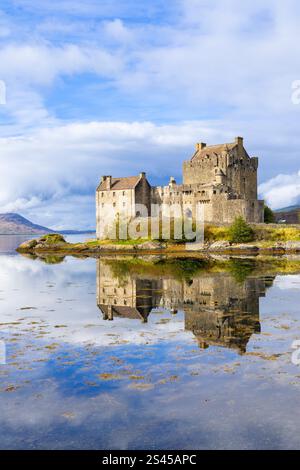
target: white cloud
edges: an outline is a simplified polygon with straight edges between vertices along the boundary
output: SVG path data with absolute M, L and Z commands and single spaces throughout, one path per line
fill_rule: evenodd
M 112 75 L 116 74 L 119 70 L 122 62 L 115 56 L 100 48 L 90 47 L 81 47 L 73 44 L 69 44 L 59 47 L 52 46 L 44 44 L 8 44 L 0 50 L 0 76 L 7 81 L 7 87 L 11 83 L 19 83 L 23 88 L 25 84 L 34 85 L 49 85 L 59 76 L 76 74 L 85 72 L 88 73 L 95 73 L 101 76 Z
M 134 35 L 124 24 L 120 19 L 115 19 L 112 21 L 106 22 L 104 25 L 104 31 L 108 38 L 119 43 L 125 44 L 130 41 L 134 40 Z
M 154 312 L 149 317 L 147 325 L 139 319 L 129 321 L 125 318 L 118 318 L 113 323 L 103 320 L 102 313 L 98 308 L 96 302 L 96 292 L 93 297 L 89 294 L 90 290 L 95 290 L 96 264 L 95 260 L 88 260 L 86 264 L 68 260 L 61 264 L 55 266 L 55 271 L 41 263 L 21 257 L 2 256 L 0 270 L 1 288 L 7 292 L 11 292 L 17 285 L 22 285 L 22 290 L 16 292 L 13 297 L 8 296 L 0 314 L 0 322 L 5 323 L 6 312 L 10 312 L 10 322 L 17 321 L 20 317 L 20 308 L 25 305 L 34 306 L 36 310 L 32 309 L 21 328 L 35 319 L 47 325 L 47 340 L 57 340 L 74 345 L 93 344 L 101 347 L 116 344 L 120 341 L 125 341 L 134 344 L 156 344 L 162 341 L 177 342 L 181 340 L 193 341 L 193 334 L 185 330 L 183 315 L 179 313 L 175 318 L 168 310 L 158 309 L 162 313 L 158 316 Z M 45 297 L 45 285 L 42 290 L 37 290 L 32 300 L 32 287 L 39 284 L 42 277 L 45 284 L 54 282 L 56 291 L 55 296 L 64 301 L 55 303 L 52 295 Z M 66 304 L 70 298 L 74 298 L 71 312 L 67 309 Z M 77 272 L 70 283 L 70 266 Z M 89 280 L 89 290 L 80 284 L 85 280 Z M 54 326 L 63 323 L 67 328 L 59 329 Z M 86 305 L 85 314 L 82 315 L 82 301 Z M 74 294 L 74 283 L 81 290 Z M 167 318 L 169 322 L 158 322 L 162 318 Z M 0 331 L 8 327 L 0 327 Z M 10 331 L 14 328 L 11 324 Z M 20 325 L 16 325 L 17 331 Z
M 85 3 L 86 12 L 81 15 L 83 7 L 81 2 L 16 0 L 15 5 L 27 11 L 39 11 L 39 23 L 33 14 L 30 24 L 3 15 L 0 27 L 7 31 L 16 31 L 13 40 L 7 35 L 0 50 L 0 78 L 7 81 L 8 100 L 6 107 L 0 109 L 2 120 L 1 161 L 0 165 L 4 178 L 9 178 L 9 185 L 5 180 L 0 191 L 2 208 L 22 208 L 37 217 L 41 209 L 41 218 L 56 225 L 53 209 L 64 218 L 72 209 L 72 198 L 77 190 L 79 206 L 91 217 L 95 184 L 102 173 L 137 173 L 143 168 L 154 176 L 180 175 L 182 161 L 191 154 L 193 144 L 200 139 L 210 142 L 229 141 L 236 135 L 244 135 L 247 149 L 260 157 L 261 181 L 267 181 L 260 190 L 274 208 L 298 200 L 298 150 L 300 143 L 298 127 L 300 107 L 291 104 L 291 83 L 300 77 L 300 63 L 295 52 L 295 40 L 298 36 L 299 3 L 294 0 L 288 0 L 288 8 L 277 0 L 263 5 L 257 0 L 240 3 L 233 0 L 207 2 L 203 0 L 179 0 L 174 3 L 174 16 L 160 17 L 160 21 L 152 21 L 146 4 L 138 9 L 144 11 L 143 22 L 134 12 L 133 3 L 89 1 Z M 79 77 L 77 94 L 87 92 L 84 87 L 86 74 L 95 78 L 92 84 L 99 93 L 99 114 L 94 122 L 87 122 L 92 98 L 87 94 L 86 102 L 77 107 L 72 98 L 65 98 L 61 84 Z M 69 109 L 72 122 L 64 125 L 59 109 Z M 62 100 L 53 103 L 49 94 L 59 92 Z M 99 122 L 121 116 L 124 122 Z M 137 108 L 137 123 L 130 122 Z M 155 3 L 158 12 L 164 2 Z M 283 188 L 276 195 L 275 184 Z M 288 177 L 275 175 L 290 172 Z M 160 125 L 154 122 L 177 123 Z
M 0 138 L 1 155 L 0 164 L 1 183 L 0 192 L 0 212 L 17 211 L 31 218 L 36 222 L 56 228 L 80 228 L 93 227 L 95 209 L 94 204 L 94 192 L 102 174 L 113 174 L 119 176 L 138 173 L 143 170 L 155 177 L 165 177 L 166 181 L 170 174 L 181 175 L 182 160 L 192 155 L 194 144 L 200 136 L 210 141 L 232 139 L 221 130 L 212 130 L 209 122 L 188 122 L 175 125 L 163 125 L 159 126 L 149 122 L 140 123 L 112 122 L 90 122 L 53 126 L 49 128 L 42 128 L 22 136 Z
M 290 174 L 281 174 L 260 185 L 259 187 L 259 191 L 265 199 L 268 204 L 274 209 L 278 209 L 290 206 L 298 203 L 300 198 L 300 170 L 298 173 Z

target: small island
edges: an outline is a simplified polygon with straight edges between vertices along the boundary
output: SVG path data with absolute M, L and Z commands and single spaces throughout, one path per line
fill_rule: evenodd
M 62 234 L 47 234 L 39 238 L 26 241 L 17 248 L 18 253 L 41 255 L 52 254 L 64 256 L 69 255 L 80 255 L 96 257 L 108 253 L 149 254 L 156 253 L 189 255 L 217 253 L 222 254 L 268 254 L 281 255 L 287 253 L 300 253 L 300 225 L 255 224 L 248 224 L 240 217 L 232 225 L 222 226 L 215 226 L 209 225 L 205 226 L 203 246 L 198 245 L 195 251 L 191 243 L 187 244 L 183 241 L 142 239 L 132 240 L 104 240 L 90 239 L 80 243 L 68 243 Z

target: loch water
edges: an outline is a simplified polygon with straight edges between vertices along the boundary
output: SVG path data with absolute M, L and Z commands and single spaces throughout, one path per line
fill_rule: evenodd
M 207 265 L 200 260 L 112 257 L 78 259 L 73 257 L 36 259 L 15 253 L 15 248 L 22 240 L 18 237 L 1 237 L 0 242 L 0 449 L 299 449 L 300 442 L 300 357 L 297 353 L 297 342 L 300 349 L 300 260 L 296 257 L 259 263 L 255 260 L 235 259 L 219 259 Z

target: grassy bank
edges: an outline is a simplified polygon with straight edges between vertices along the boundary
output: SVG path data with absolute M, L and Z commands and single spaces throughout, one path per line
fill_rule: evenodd
M 294 225 L 286 226 L 262 224 L 248 226 L 241 218 L 236 223 L 231 226 L 218 226 L 206 225 L 204 233 L 204 242 L 202 246 L 197 247 L 197 251 L 202 252 L 221 252 L 228 253 L 247 252 L 251 251 L 254 253 L 260 251 L 280 254 L 287 252 L 300 252 L 300 225 Z M 97 240 L 93 239 L 80 243 L 68 243 L 61 234 L 48 234 L 38 239 L 25 242 L 18 248 L 18 252 L 33 254 L 37 253 L 62 254 L 82 254 L 91 255 L 99 253 L 116 251 L 129 253 L 142 251 L 151 253 L 152 252 L 178 253 L 187 251 L 185 241 L 163 240 L 153 240 L 142 238 L 134 240 Z

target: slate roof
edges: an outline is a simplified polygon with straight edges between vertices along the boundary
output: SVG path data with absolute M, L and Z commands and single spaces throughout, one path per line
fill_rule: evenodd
M 139 181 L 140 180 L 140 176 L 133 176 L 129 177 L 111 178 L 111 185 L 110 190 L 119 190 L 134 189 Z M 105 181 L 102 181 L 98 187 L 99 192 L 100 191 L 105 191 L 107 190 Z
M 195 152 L 192 158 L 192 160 L 196 159 L 200 159 L 204 158 L 208 155 L 210 158 L 214 155 L 219 155 L 224 151 L 230 151 L 234 149 L 237 145 L 236 141 L 235 143 L 231 143 L 215 145 L 207 146 L 200 150 L 200 149 Z

